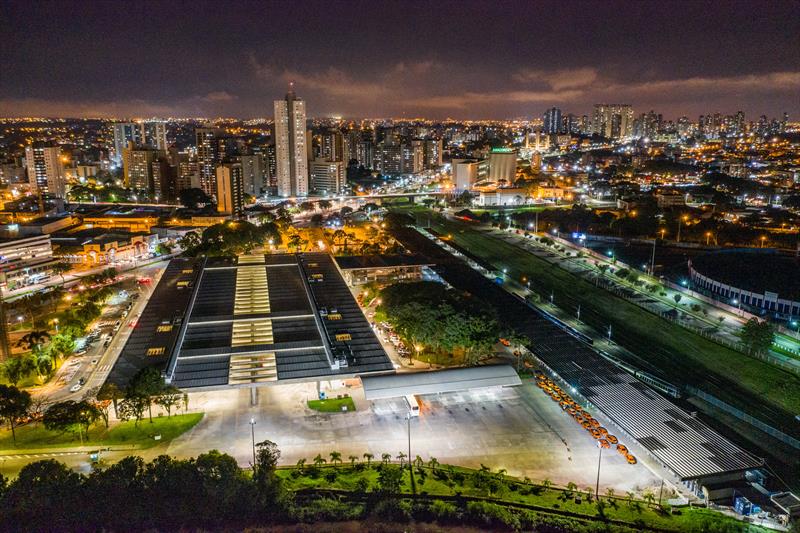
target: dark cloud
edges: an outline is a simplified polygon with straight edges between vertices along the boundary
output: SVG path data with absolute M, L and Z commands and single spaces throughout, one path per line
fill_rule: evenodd
M 552 104 L 577 114 L 588 113 L 593 103 L 613 100 L 633 104 L 639 111 L 654 109 L 672 117 L 716 111 L 776 115 L 784 111 L 800 114 L 800 55 L 796 50 L 800 28 L 796 3 L 775 1 L 754 6 L 748 2 L 440 2 L 244 2 L 28 2 L 5 0 L 0 11 L 0 115 L 123 116 L 272 116 L 272 100 L 281 96 L 291 80 L 313 115 L 493 118 L 536 116 Z

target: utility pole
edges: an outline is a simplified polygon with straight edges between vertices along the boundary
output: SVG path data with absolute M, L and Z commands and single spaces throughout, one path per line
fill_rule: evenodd
M 256 466 L 256 449 L 255 444 L 254 427 L 256 423 L 255 419 L 251 418 L 249 422 L 251 426 L 252 449 L 253 463 L 252 462 L 253 468 L 253 472 L 255 472 Z

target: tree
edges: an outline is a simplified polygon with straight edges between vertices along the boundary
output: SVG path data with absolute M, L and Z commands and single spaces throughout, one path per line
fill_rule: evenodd
M 323 225 L 324 219 L 323 215 L 319 213 L 316 213 L 310 217 L 310 223 L 311 227 L 320 227 Z
M 318 468 L 320 467 L 328 461 L 322 457 L 321 454 L 316 454 L 318 455 L 314 457 L 313 461 L 314 465 Z
M 647 505 L 652 505 L 655 499 L 655 497 L 652 491 L 648 490 L 644 492 L 643 496 L 644 500 L 649 504 Z
M 207 204 L 211 203 L 211 199 L 202 189 L 196 188 L 188 188 L 180 191 L 179 198 L 182 205 L 189 209 L 197 209 L 199 204 Z
M 64 274 L 72 269 L 72 264 L 65 262 L 58 262 L 51 267 L 53 272 L 61 277 L 62 285 L 65 281 Z
M 135 419 L 135 427 L 138 427 L 138 423 L 142 418 L 145 410 L 149 407 L 150 403 L 149 399 L 145 397 L 132 395 L 132 396 L 126 395 L 124 399 L 119 402 L 118 407 L 117 414 L 120 419 L 125 420 Z
M 180 238 L 177 243 L 183 250 L 188 251 L 192 250 L 200 246 L 201 242 L 200 236 L 194 231 L 190 231 Z
M 169 418 L 171 415 L 172 408 L 178 405 L 182 400 L 182 393 L 178 388 L 171 385 L 166 385 L 162 389 L 155 398 L 155 403 L 166 410 Z
M 745 323 L 740 332 L 740 336 L 742 341 L 750 352 L 761 353 L 768 351 L 773 342 L 775 331 L 773 325 L 766 321 L 761 321 L 754 317 Z
M 299 206 L 302 212 L 310 212 L 316 210 L 315 206 L 313 202 L 305 201 L 306 202 L 302 202 Z
M 291 248 L 295 248 L 295 253 L 299 252 L 301 247 L 305 245 L 307 241 L 302 238 L 299 233 L 295 233 L 290 236 L 287 245 Z
M 430 467 L 433 472 L 436 472 L 439 465 L 440 464 L 438 460 L 434 457 L 430 457 L 430 458 L 428 462 L 429 469 Z
M 40 352 L 45 344 L 51 337 L 47 331 L 41 330 L 32 330 L 17 341 L 17 345 L 35 353 Z
M 397 458 L 400 464 L 401 468 L 402 468 L 405 462 L 405 460 L 407 457 L 407 455 L 403 452 L 401 450 L 397 456 Z
M 552 482 L 549 478 L 545 478 L 541 483 L 541 484 L 545 489 L 545 490 L 549 489 L 552 484 Z
M 119 418 L 118 409 L 118 400 L 123 398 L 123 393 L 115 383 L 108 381 L 106 381 L 100 388 L 96 396 L 98 400 L 104 401 L 109 400 L 113 403 L 115 416 Z
M 135 374 L 131 380 L 126 391 L 126 397 L 140 397 L 146 399 L 150 422 L 152 423 L 152 399 L 163 391 L 164 387 L 164 381 L 159 370 L 154 367 L 146 367 Z
M 331 464 L 335 465 L 336 467 L 337 463 L 341 463 L 341 453 L 337 451 L 333 451 L 331 453 L 330 451 Z
M 367 467 L 369 467 L 372 459 L 374 458 L 374 454 L 367 452 L 368 453 L 364 453 L 363 456 L 366 459 L 367 463 Z
M 358 456 L 354 455 L 349 455 L 348 458 L 350 460 L 351 464 L 351 468 L 353 468 L 355 467 L 355 463 L 358 459 Z
M 382 462 L 384 465 L 388 465 L 391 460 L 391 454 L 387 453 L 383 453 L 381 457 L 382 458 Z
M 390 465 L 386 465 L 379 471 L 378 482 L 381 491 L 386 494 L 397 494 L 400 490 L 402 484 L 403 468 Z
M 340 217 L 345 218 L 353 212 L 352 208 L 348 206 L 345 206 L 340 209 Z
M 330 209 L 332 205 L 331 201 L 327 200 L 321 200 L 317 202 L 318 207 L 322 210 L 326 211 Z
M 84 432 L 88 438 L 88 429 L 101 415 L 97 408 L 93 405 L 85 401 L 77 402 L 70 400 L 53 404 L 46 411 L 43 418 L 44 425 L 46 429 L 56 431 L 76 431 L 82 440 Z
M 2 363 L 0 367 L 0 371 L 11 385 L 15 386 L 26 376 L 35 370 L 35 361 L 33 357 L 23 355 L 21 356 L 12 356 Z
M 31 407 L 32 401 L 31 395 L 26 391 L 21 391 L 15 386 L 0 385 L 0 417 L 8 423 L 12 432 L 12 439 L 15 444 L 15 427 L 18 420 L 26 415 Z
M 673 298 L 677 306 L 681 300 L 682 298 L 682 295 L 678 293 L 677 293 L 673 295 Z
M 50 353 L 58 359 L 62 360 L 68 357 L 74 353 L 76 346 L 74 339 L 70 336 L 65 334 L 58 334 L 53 336 L 49 347 Z

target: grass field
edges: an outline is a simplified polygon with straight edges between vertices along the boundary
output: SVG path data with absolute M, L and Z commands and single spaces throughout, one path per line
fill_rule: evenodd
M 310 400 L 306 403 L 310 409 L 322 412 L 351 412 L 356 410 L 355 405 L 351 397 L 350 396 L 342 398 L 333 398 L 322 400 Z M 343 411 L 343 407 L 346 407 L 346 411 Z
M 759 400 L 759 406 L 765 400 L 791 413 L 800 413 L 800 378 L 775 368 L 768 364 L 717 344 L 648 312 L 517 247 L 478 231 L 464 223 L 447 221 L 437 217 L 432 227 L 437 231 L 451 234 L 457 244 L 499 269 L 507 268 L 509 278 L 519 280 L 524 276 L 531 280 L 531 287 L 541 294 L 553 294 L 556 305 L 567 311 L 581 306 L 581 319 L 602 332 L 611 324 L 614 340 L 659 368 L 670 379 L 704 386 L 710 392 L 735 405 L 746 407 L 737 392 L 721 381 L 714 387 L 714 375 L 719 376 L 755 395 Z
M 169 442 L 195 426 L 203 417 L 203 413 L 188 414 L 154 418 L 151 424 L 147 418 L 139 422 L 138 428 L 133 421 L 122 422 L 112 425 L 110 429 L 106 429 L 103 423 L 99 422 L 90 428 L 88 441 L 84 435 L 83 445 L 98 446 L 133 445 L 139 449 L 143 449 Z M 0 450 L 11 450 L 61 448 L 79 446 L 81 442 L 77 434 L 52 432 L 46 429 L 40 424 L 32 424 L 16 428 L 16 445 L 14 444 L 10 430 L 0 431 Z M 161 435 L 160 440 L 153 440 L 156 435 Z
M 487 497 L 499 503 L 508 502 L 537 506 L 542 508 L 570 512 L 592 519 L 598 519 L 598 509 L 593 497 L 588 499 L 589 488 L 581 487 L 570 490 L 537 485 L 506 476 L 499 477 L 494 474 L 486 474 L 487 481 L 479 483 L 474 480 L 475 471 L 459 467 L 441 466 L 434 470 L 427 467 L 422 469 L 415 467 L 413 488 L 409 472 L 405 469 L 401 493 L 408 494 L 415 492 L 419 494 L 451 496 L 457 495 Z M 735 530 L 744 524 L 719 513 L 699 508 L 684 508 L 672 510 L 674 514 L 663 512 L 641 500 L 623 494 L 617 495 L 601 495 L 605 505 L 603 513 L 607 519 L 624 521 L 639 529 L 657 528 L 674 531 L 705 531 L 708 525 L 720 526 L 724 524 Z M 360 491 L 358 485 L 364 478 L 370 491 L 377 491 L 379 473 L 374 462 L 370 468 L 363 465 L 350 466 L 346 463 L 337 467 L 321 467 L 315 474 L 313 468 L 306 467 L 302 472 L 295 468 L 278 470 L 279 475 L 291 490 L 314 488 L 339 489 L 349 491 Z M 653 496 L 657 502 L 658 493 Z

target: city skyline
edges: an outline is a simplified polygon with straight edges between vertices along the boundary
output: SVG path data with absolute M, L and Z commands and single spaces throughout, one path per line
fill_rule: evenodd
M 800 112 L 800 61 L 794 44 L 799 21 L 790 2 L 763 4 L 755 14 L 749 4 L 732 1 L 720 13 L 703 4 L 639 5 L 603 3 L 586 10 L 585 4 L 507 3 L 500 9 L 475 3 L 402 6 L 388 3 L 326 5 L 313 2 L 294 5 L 241 2 L 236 9 L 207 3 L 196 4 L 147 2 L 126 7 L 124 18 L 115 4 L 77 4 L 49 19 L 50 10 L 9 1 L 0 12 L 0 27 L 8 37 L 0 66 L 8 74 L 0 79 L 0 116 L 137 117 L 157 116 L 272 117 L 270 105 L 292 81 L 308 103 L 309 116 L 493 119 L 540 117 L 550 106 L 578 114 L 590 114 L 595 103 L 629 103 L 637 113 L 653 109 L 670 119 L 717 112 L 730 115 L 742 109 L 748 117 L 796 115 Z

